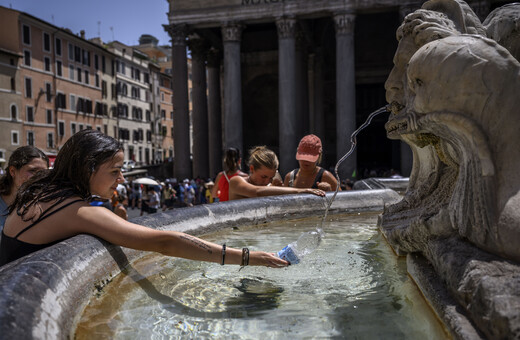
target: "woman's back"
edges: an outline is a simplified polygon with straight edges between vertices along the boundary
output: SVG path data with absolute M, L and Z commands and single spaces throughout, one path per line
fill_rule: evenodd
M 239 170 L 232 174 L 226 174 L 224 171 L 219 174 L 220 177 L 217 183 L 218 190 L 218 194 L 219 202 L 226 201 L 230 200 L 229 199 L 229 183 L 230 179 L 236 176 L 247 177 L 247 174 Z

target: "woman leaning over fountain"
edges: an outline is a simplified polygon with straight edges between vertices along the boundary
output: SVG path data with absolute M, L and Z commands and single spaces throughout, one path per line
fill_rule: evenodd
M 49 165 L 48 157 L 40 150 L 33 146 L 23 146 L 16 149 L 9 158 L 5 174 L 0 177 L 0 231 L 1 231 L 8 213 L 8 206 L 14 202 L 18 189 L 21 185 L 32 177 L 36 173 L 41 170 L 47 169 Z
M 57 156 L 53 169 L 39 172 L 24 186 L 9 209 L 0 246 L 0 266 L 7 263 L 76 235 L 81 234 L 91 234 L 117 245 L 140 250 L 158 252 L 165 255 L 224 264 L 235 264 L 280 267 L 288 266 L 287 262 L 270 253 L 259 251 L 247 251 L 248 259 L 244 262 L 244 250 L 235 249 L 215 244 L 181 232 L 153 229 L 126 221 L 105 208 L 89 205 L 89 200 L 95 196 L 110 200 L 118 184 L 125 182 L 121 170 L 124 158 L 122 145 L 114 139 L 96 130 L 83 130 L 72 136 L 64 145 Z
M 303 188 L 295 188 L 283 187 L 271 185 L 271 183 L 276 174 L 279 164 L 278 159 L 275 153 L 264 146 L 258 146 L 250 149 L 250 156 L 248 161 L 250 173 L 248 177 L 244 177 L 236 176 L 231 179 L 229 185 L 229 199 L 232 200 L 244 198 L 303 193 L 309 193 L 321 196 L 325 196 L 325 192 L 321 189 Z
M 332 173 L 319 166 L 322 156 L 322 146 L 321 139 L 315 135 L 311 134 L 303 137 L 299 143 L 296 154 L 296 159 L 299 163 L 299 167 L 286 174 L 284 182 L 284 186 L 288 187 L 305 188 L 318 188 L 325 191 L 333 191 L 337 189 L 337 181 Z

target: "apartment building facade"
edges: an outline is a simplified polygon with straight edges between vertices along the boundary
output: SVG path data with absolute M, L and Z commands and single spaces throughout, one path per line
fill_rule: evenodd
M 169 160 L 173 159 L 174 153 L 174 131 L 173 124 L 174 126 L 173 113 L 173 95 L 171 77 L 170 75 L 161 72 L 159 75 L 159 85 L 157 89 L 159 93 L 159 105 L 161 121 L 160 133 L 162 137 L 162 156 L 163 160 Z
M 21 145 L 20 134 L 23 128 L 23 123 L 20 111 L 22 106 L 21 101 L 21 81 L 19 65 L 22 58 L 21 53 L 3 48 L 0 48 L 0 108 L 0 123 L 2 127 L 0 135 L 0 167 L 4 166 L 12 152 Z
M 115 55 L 114 63 L 115 67 L 117 102 L 116 117 L 117 121 L 118 133 L 116 137 L 125 146 L 125 159 L 133 160 L 138 164 L 149 164 L 153 161 L 152 127 L 156 112 L 153 103 L 153 97 L 150 90 L 151 84 L 150 63 L 147 56 L 137 49 L 131 47 L 116 41 L 107 44 L 107 49 Z
M 46 153 L 52 162 L 63 144 L 75 133 L 83 129 L 96 129 L 119 140 L 124 146 L 126 159 L 134 160 L 138 164 L 149 164 L 162 161 L 165 155 L 161 116 L 160 66 L 139 50 L 116 41 L 105 44 L 98 38 L 87 40 L 82 32 L 75 34 L 69 30 L 57 27 L 29 14 L 0 6 L 0 116 L 0 166 L 5 167 L 5 163 L 16 148 L 25 145 L 34 145 Z M 172 149 L 173 141 L 170 135 L 166 150 Z
M 103 116 L 108 115 L 109 103 L 103 98 L 102 87 L 102 77 L 108 82 L 115 82 L 108 68 L 114 58 L 106 49 L 66 30 L 55 26 L 28 14 L 0 6 L 0 16 L 3 20 L 0 24 L 0 47 L 2 51 L 2 90 L 0 94 L 1 112 L 9 110 L 9 114 L 2 117 L 2 131 L 9 130 L 9 141 L 3 132 L 0 148 L 11 151 L 22 145 L 35 145 L 48 155 L 52 163 L 60 147 L 75 133 L 83 129 L 96 129 L 104 131 Z M 11 155 L 6 153 L 6 159 Z

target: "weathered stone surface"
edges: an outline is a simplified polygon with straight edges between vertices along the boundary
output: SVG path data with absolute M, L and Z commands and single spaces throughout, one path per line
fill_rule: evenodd
M 490 338 L 520 338 L 520 247 L 520 179 L 517 174 L 520 169 L 520 120 L 517 97 L 520 90 L 520 63 L 512 54 L 520 42 L 519 36 L 512 33 L 518 28 L 520 13 L 518 4 L 493 12 L 483 26 L 467 4 L 459 0 L 432 0 L 426 2 L 421 9 L 407 16 L 398 31 L 399 46 L 394 59 L 395 66 L 386 83 L 387 99 L 391 105 L 393 114 L 386 125 L 388 137 L 405 140 L 411 147 L 415 157 L 409 187 L 402 201 L 390 207 L 383 214 L 378 225 L 398 254 L 420 253 L 430 262 L 450 293 L 484 335 Z

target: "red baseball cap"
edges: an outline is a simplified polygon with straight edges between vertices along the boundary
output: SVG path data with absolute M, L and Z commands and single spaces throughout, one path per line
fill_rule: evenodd
M 311 134 L 303 137 L 300 142 L 297 150 L 296 157 L 297 160 L 301 160 L 313 162 L 317 161 L 322 151 L 322 144 L 320 138 L 313 134 Z

